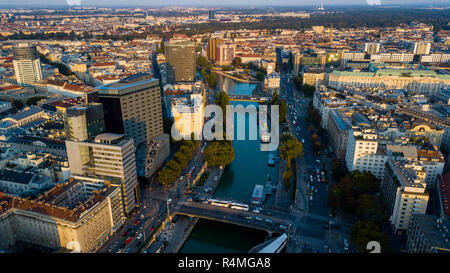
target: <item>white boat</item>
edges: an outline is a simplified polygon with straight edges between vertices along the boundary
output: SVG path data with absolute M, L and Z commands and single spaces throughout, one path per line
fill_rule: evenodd
M 252 196 L 251 202 L 254 204 L 261 205 L 263 201 L 264 197 L 264 186 L 262 185 L 255 185 L 255 187 Z

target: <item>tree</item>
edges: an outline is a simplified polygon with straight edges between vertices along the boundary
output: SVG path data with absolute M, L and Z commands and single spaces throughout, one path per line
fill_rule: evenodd
M 288 191 L 290 187 L 291 181 L 290 182 L 292 174 L 292 173 L 289 169 L 285 171 L 284 170 L 282 177 L 283 175 L 283 180 L 285 185 L 286 191 Z
M 275 91 L 272 96 L 271 100 L 271 104 L 279 104 L 280 102 L 280 101 L 279 97 L 278 92 Z
M 330 207 L 332 216 L 335 217 L 337 213 L 337 211 L 340 205 L 340 201 L 341 191 L 337 184 L 333 184 L 335 185 L 330 186 L 328 190 L 328 206 Z
M 211 73 L 210 74 L 206 76 L 206 80 L 208 84 L 211 89 L 215 89 L 215 88 L 217 84 L 217 80 L 216 73 L 213 72 Z
M 240 66 L 241 64 L 241 58 L 239 57 L 235 57 L 232 61 L 232 65 L 236 67 L 236 66 Z
M 219 141 L 215 140 L 206 147 L 204 151 L 204 156 L 205 160 L 208 164 L 208 166 L 225 166 L 231 163 L 234 159 L 234 149 L 230 141 L 222 140 L 224 141 Z
M 164 169 L 160 172 L 158 176 L 158 180 L 161 184 L 166 185 L 173 183 L 178 177 L 179 176 L 181 172 L 181 168 L 180 164 L 173 159 L 166 164 L 166 165 Z
M 354 189 L 357 195 L 364 194 L 374 194 L 378 192 L 379 192 L 380 182 L 380 180 L 375 177 L 372 173 L 367 171 L 361 172 L 357 170 L 351 173 L 351 177 L 353 181 L 354 185 Z
M 264 81 L 264 77 L 265 77 L 264 73 L 263 73 L 259 71 L 257 72 L 256 73 L 256 79 L 261 82 Z
M 176 180 L 178 176 L 172 169 L 166 168 L 160 172 L 158 176 L 158 180 L 161 184 L 166 185 L 168 185 L 172 183 Z
M 287 164 L 287 168 L 290 169 L 291 165 L 291 160 L 299 156 L 303 156 L 303 148 L 302 144 L 291 134 L 289 133 L 285 133 L 281 135 L 280 140 L 280 145 L 279 149 L 281 158 L 285 160 Z
M 350 237 L 350 241 L 355 247 L 357 251 L 362 252 L 370 252 L 366 248 L 368 242 L 372 241 L 376 241 L 380 243 L 381 247 L 381 252 L 391 252 L 391 248 L 389 239 L 385 233 L 381 231 L 379 226 L 371 222 L 365 221 L 359 221 L 351 227 L 351 232 Z
M 177 175 L 178 176 L 181 172 L 181 166 L 178 162 L 173 159 L 171 160 L 167 163 L 166 168 L 168 168 L 174 171 Z
M 308 108 L 308 117 L 307 119 L 312 122 L 315 126 L 320 127 L 320 123 L 321 119 L 319 111 L 313 107 L 312 103 L 309 103 Z
M 280 123 L 284 121 L 286 117 L 287 111 L 287 105 L 285 100 L 282 100 L 280 105 L 279 112 L 279 121 Z
M 365 194 L 361 194 L 356 201 L 356 208 L 355 210 L 358 218 L 364 221 L 369 221 L 381 224 L 383 217 L 383 209 L 381 205 L 382 203 L 377 196 L 373 195 Z
M 208 61 L 206 57 L 202 56 L 198 56 L 197 59 L 197 65 L 198 65 L 203 68 L 207 68 L 208 64 Z
M 179 151 L 174 154 L 174 158 L 180 165 L 182 169 L 186 168 L 188 164 L 190 159 L 189 159 L 188 155 L 182 152 L 183 151 Z
M 341 161 L 338 159 L 333 159 L 331 167 L 331 171 L 332 175 L 335 180 L 335 181 L 339 181 L 341 178 L 345 176 L 345 173 L 343 169 L 343 165 Z
M 229 105 L 230 101 L 227 92 L 223 91 L 221 91 L 217 93 L 215 101 L 215 104 L 220 106 L 222 110 L 224 123 L 226 120 L 226 106 Z

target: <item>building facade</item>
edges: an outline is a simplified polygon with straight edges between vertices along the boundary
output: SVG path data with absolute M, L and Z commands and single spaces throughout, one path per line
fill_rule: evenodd
M 195 44 L 189 40 L 173 40 L 165 43 L 165 51 L 167 67 L 167 77 L 168 83 L 185 82 L 194 82 L 195 78 L 196 68 L 196 63 Z
M 158 79 L 152 78 L 151 74 L 137 74 L 123 79 L 118 82 L 99 87 L 99 100 L 103 105 L 105 121 L 105 131 L 120 134 L 124 134 L 129 137 L 133 138 L 135 145 L 148 141 L 157 136 L 163 134 L 163 121 L 162 112 L 161 93 Z
M 76 141 L 84 141 L 91 140 L 97 135 L 105 131 L 105 127 L 103 107 L 102 103 L 90 103 L 88 104 L 75 106 L 67 109 L 64 118 L 64 123 L 66 139 Z
M 387 205 L 387 212 L 390 217 L 390 222 L 395 233 L 406 232 L 411 218 L 413 214 L 425 214 L 427 208 L 429 197 L 426 187 L 425 179 L 426 173 L 423 167 L 419 164 L 405 161 L 389 160 L 386 164 L 386 168 L 382 182 L 380 187 L 383 198 Z
M 42 75 L 41 64 L 40 60 L 38 56 L 37 50 L 35 45 L 24 43 L 20 43 L 13 47 L 13 62 L 17 83 L 21 85 L 30 84 L 42 80 L 43 76 Z
M 122 135 L 109 133 L 105 133 L 96 136 L 93 142 L 88 142 L 66 141 L 66 146 L 70 169 L 72 174 L 103 179 L 110 181 L 114 184 L 120 185 L 122 195 L 125 214 L 129 214 L 138 204 L 140 199 L 139 186 L 136 173 L 136 164 L 133 139 L 125 137 Z

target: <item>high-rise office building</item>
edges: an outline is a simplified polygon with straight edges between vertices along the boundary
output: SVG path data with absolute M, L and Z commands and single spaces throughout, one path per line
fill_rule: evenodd
M 230 65 L 235 57 L 235 46 L 233 43 L 227 42 L 222 42 L 224 43 L 220 43 L 217 47 L 218 54 L 216 62 L 220 65 Z
M 426 55 L 430 54 L 431 47 L 431 43 L 427 42 L 415 42 L 414 45 L 414 52 L 412 53 L 419 55 Z
M 218 38 L 210 38 L 207 43 L 207 55 L 208 59 L 215 62 L 216 60 L 217 62 L 217 47 L 221 42 L 222 44 L 222 39 Z
M 208 19 L 211 20 L 215 19 L 215 11 L 213 10 L 209 10 L 208 13 Z
M 196 64 L 196 60 L 195 45 L 192 41 L 188 40 L 173 40 L 165 43 L 165 51 L 167 67 L 167 78 L 169 83 L 184 82 L 192 82 L 195 80 Z
M 374 54 L 379 52 L 380 50 L 380 44 L 378 43 L 365 43 L 365 46 L 364 51 L 368 53 L 369 54 Z
M 103 107 L 102 103 L 89 103 L 87 104 L 74 106 L 67 109 L 64 118 L 64 122 L 66 138 L 67 140 L 80 141 L 86 141 L 91 140 L 97 135 L 105 131 L 105 127 Z
M 161 95 L 159 81 L 155 79 L 149 74 L 141 73 L 122 79 L 118 82 L 99 87 L 99 100 L 103 105 L 105 117 L 106 132 L 123 134 L 134 139 L 134 143 L 137 145 L 163 134 L 163 123 L 161 99 Z
M 105 133 L 96 136 L 93 141 L 88 142 L 66 141 L 66 147 L 70 170 L 73 175 L 78 175 L 99 178 L 107 180 L 116 185 L 121 187 L 124 208 L 124 212 L 128 214 L 136 207 L 139 201 L 139 186 L 136 171 L 136 163 L 134 149 L 135 149 L 133 139 L 119 134 Z
M 42 80 L 42 73 L 40 60 L 38 56 L 37 50 L 35 45 L 30 44 L 26 43 L 19 43 L 13 47 L 13 62 L 17 83 L 22 85 L 27 84 L 31 84 L 38 81 Z

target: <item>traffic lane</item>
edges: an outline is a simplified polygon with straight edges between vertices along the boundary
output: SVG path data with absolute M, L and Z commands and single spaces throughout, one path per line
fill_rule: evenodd
M 239 211 L 234 209 L 206 204 L 195 202 L 182 202 L 185 204 L 181 204 L 180 209 L 184 209 L 186 212 L 190 209 L 196 209 L 197 211 L 204 212 L 210 210 L 214 212 L 218 211 L 230 215 L 235 214 L 236 216 L 238 211 L 240 215 L 256 217 L 257 216 L 263 218 L 268 218 L 274 221 L 285 221 L 290 223 L 295 220 L 295 216 L 293 216 L 289 213 L 284 213 L 277 211 L 263 208 L 263 211 L 269 211 L 274 215 L 266 215 L 262 213 L 255 213 L 250 211 L 245 211 L 241 210 Z
M 259 216 L 240 214 L 231 214 L 224 212 L 222 216 L 216 212 L 202 210 L 200 209 L 191 209 L 185 211 L 181 208 L 180 212 L 191 213 L 201 215 L 215 219 L 214 221 L 220 221 L 220 219 L 228 220 L 234 222 L 234 224 L 240 224 L 248 226 L 252 228 L 262 228 L 273 231 L 278 232 L 285 232 L 292 223 L 291 221 L 287 221 L 283 219 L 279 219 L 271 217 L 264 216 L 264 219 L 260 214 Z M 270 219 L 272 221 L 267 223 L 266 219 Z M 283 226 L 286 228 L 281 228 Z M 245 218 L 250 217 L 252 218 Z

